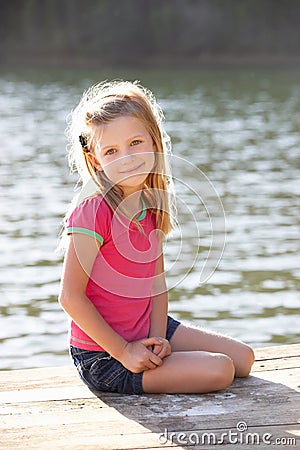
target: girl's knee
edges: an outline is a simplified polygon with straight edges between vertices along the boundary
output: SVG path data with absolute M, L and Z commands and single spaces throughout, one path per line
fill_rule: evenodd
M 231 385 L 234 379 L 235 373 L 235 369 L 234 364 L 232 359 L 226 355 L 222 354 L 215 354 L 215 365 L 214 369 L 211 374 L 213 382 L 215 385 L 215 390 L 219 390 L 224 389 Z
M 249 374 L 251 370 L 253 364 L 255 360 L 255 355 L 253 349 L 249 346 L 245 344 L 244 344 L 243 348 L 242 353 L 240 356 L 240 364 L 238 370 L 236 370 L 236 376 L 241 377 L 247 377 Z

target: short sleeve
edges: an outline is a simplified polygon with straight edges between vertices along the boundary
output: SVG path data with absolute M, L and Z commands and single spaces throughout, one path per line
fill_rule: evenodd
M 71 234 L 75 233 L 84 234 L 93 237 L 102 245 L 108 233 L 108 224 L 110 220 L 110 211 L 102 197 L 97 196 L 88 199 L 79 204 L 65 219 L 65 229 L 67 234 Z

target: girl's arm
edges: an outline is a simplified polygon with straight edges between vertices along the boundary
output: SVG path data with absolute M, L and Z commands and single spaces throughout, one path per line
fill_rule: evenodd
M 162 358 L 169 355 L 171 352 L 170 346 L 168 342 L 165 338 L 166 336 L 167 325 L 168 309 L 168 293 L 165 279 L 164 270 L 164 261 L 162 252 L 161 252 L 156 265 L 156 275 L 154 281 L 153 280 L 152 310 L 150 318 L 150 328 L 149 337 L 154 337 L 163 338 L 161 341 L 161 346 L 154 346 L 153 352 L 157 354 Z
M 94 238 L 81 234 L 71 235 L 65 257 L 59 299 L 61 305 L 66 312 L 88 336 L 131 371 L 137 373 L 141 371 L 154 368 L 162 363 L 161 358 L 156 355 L 147 349 L 147 347 L 158 344 L 157 340 L 151 338 L 129 343 L 111 328 L 99 313 L 85 294 L 86 288 L 93 265 L 99 249 L 97 242 Z

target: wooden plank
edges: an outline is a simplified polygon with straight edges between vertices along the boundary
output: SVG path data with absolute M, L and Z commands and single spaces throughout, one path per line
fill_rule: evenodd
M 75 368 L 72 364 L 68 366 L 54 367 L 34 369 L 24 369 L 8 371 L 0 371 L 0 392 L 19 389 L 21 385 L 23 390 L 37 388 L 60 387 L 77 386 L 82 386 L 82 383 L 78 376 Z M 300 359 L 290 360 L 290 357 L 300 357 L 300 343 L 287 346 L 274 346 L 255 350 L 256 360 L 252 372 L 260 371 L 261 361 L 264 361 L 265 366 L 261 369 L 266 370 L 276 364 L 283 368 L 288 368 L 292 363 L 292 367 L 299 362 Z
M 20 388 L 25 389 L 46 388 L 55 386 L 58 387 L 67 387 L 71 384 L 74 386 L 82 386 L 82 382 L 79 377 L 74 366 L 68 366 L 52 367 L 33 369 L 24 369 L 8 371 L 0 371 L 0 392 L 5 391 L 16 390 Z
M 137 424 L 145 426 L 155 432 L 161 432 L 165 427 L 172 431 L 179 429 L 183 431 L 192 430 L 201 426 L 208 430 L 211 426 L 218 427 L 230 427 L 241 420 L 245 420 L 249 426 L 258 426 L 262 424 L 269 426 L 280 424 L 287 425 L 296 423 L 299 418 L 299 398 L 292 397 L 286 393 L 277 398 L 275 392 L 246 399 L 244 395 L 232 401 L 225 401 L 219 398 L 203 401 L 199 398 L 176 400 L 170 397 L 168 407 L 163 409 L 159 402 L 151 409 L 147 406 L 136 405 L 131 402 L 123 406 L 100 407 L 96 399 L 87 400 L 84 404 L 62 402 L 36 403 L 22 407 L 18 404 L 3 408 L 1 412 L 1 419 L 0 432 L 6 435 L 8 429 L 30 430 L 30 427 L 42 427 L 46 424 L 50 426 L 63 427 L 65 431 L 71 431 L 73 426 L 81 423 L 93 425 L 101 424 L 101 433 L 107 435 L 118 431 L 124 434 L 131 433 Z M 126 397 L 123 401 L 127 403 Z
M 292 368 L 290 369 L 285 369 L 273 371 L 258 372 L 259 377 L 264 380 L 279 384 L 284 385 L 289 387 L 299 393 L 300 385 L 300 368 Z M 281 386 L 277 386 L 279 390 Z M 249 380 L 251 383 L 251 376 Z
M 137 433 L 129 434 L 125 437 L 118 433 L 113 434 L 110 436 L 103 436 L 101 431 L 95 433 L 95 426 L 90 427 L 83 424 L 85 431 L 82 435 L 80 428 L 76 425 L 72 430 L 71 434 L 66 439 L 66 434 L 57 433 L 57 429 L 50 426 L 35 430 L 29 435 L 11 432 L 6 435 L 5 444 L 0 445 L 0 450 L 14 449 L 23 449 L 26 447 L 39 450 L 44 449 L 73 449 L 71 450 L 94 449 L 101 450 L 112 449 L 116 450 L 121 449 L 146 449 L 163 448 L 159 441 L 159 435 L 150 432 L 141 434 Z M 171 447 L 168 444 L 166 448 Z
M 197 432 L 200 437 L 206 432 L 215 433 L 217 439 L 227 432 L 226 448 L 238 448 L 242 446 L 231 442 L 228 434 L 230 430 L 236 431 L 237 423 L 244 422 L 251 433 L 270 433 L 275 438 L 294 438 L 299 435 L 299 402 L 300 370 L 299 345 L 284 347 L 273 347 L 257 351 L 257 358 L 252 375 L 246 379 L 236 379 L 232 385 L 224 391 L 202 395 L 143 395 L 139 396 L 102 393 L 98 399 L 83 385 L 73 366 L 0 372 L 0 449 L 15 449 L 27 447 L 31 449 L 55 448 L 60 449 L 118 449 L 185 448 L 189 446 L 196 448 L 210 448 L 209 444 L 197 445 L 189 441 L 182 446 L 179 433 L 185 433 L 187 439 L 192 435 L 196 440 Z M 159 438 L 166 429 L 168 433 L 178 433 L 163 445 Z M 258 448 L 250 442 L 246 448 Z M 293 448 L 283 444 L 287 448 Z
M 15 430 L 9 431 L 5 436 L 5 444 L 0 445 L 0 449 L 15 449 L 27 447 L 34 449 L 83 449 L 134 449 L 177 448 L 185 448 L 190 446 L 197 449 L 212 448 L 217 445 L 226 445 L 226 448 L 240 448 L 247 444 L 247 448 L 256 448 L 259 444 L 263 449 L 271 445 L 279 448 L 280 442 L 287 448 L 299 448 L 299 426 L 295 425 L 285 426 L 279 425 L 267 427 L 248 427 L 243 433 L 236 426 L 228 428 L 195 429 L 191 431 L 185 432 L 179 429 L 175 432 L 163 431 L 157 434 L 148 430 L 129 433 L 125 436 L 117 431 L 109 436 L 103 435 L 100 430 L 95 433 L 95 425 L 83 424 L 81 428 L 76 424 L 73 429 L 58 431 L 56 427 L 48 426 L 33 429 L 29 435 Z M 66 432 L 71 432 L 66 437 Z
M 300 356 L 291 356 L 291 357 L 276 359 L 272 359 L 260 360 L 255 362 L 252 369 L 252 373 L 256 373 L 262 371 L 272 371 L 285 369 L 290 368 L 299 368 L 300 366 Z
M 1 420 L 0 429 L 31 427 L 30 424 L 41 425 L 45 422 L 53 425 L 78 423 L 83 420 L 85 424 L 89 422 L 98 422 L 102 424 L 102 432 L 112 433 L 111 423 L 114 428 L 119 430 L 126 418 L 141 424 L 151 424 L 152 431 L 160 431 L 162 426 L 173 430 L 181 426 L 185 430 L 194 428 L 196 419 L 200 420 L 202 424 L 208 427 L 212 424 L 221 426 L 231 426 L 233 422 L 247 418 L 247 422 L 252 426 L 259 425 L 262 417 L 265 424 L 271 425 L 296 423 L 299 416 L 299 394 L 289 387 L 264 380 L 260 378 L 252 377 L 248 380 L 239 380 L 229 388 L 221 392 L 202 395 L 171 395 L 115 396 L 102 394 L 100 399 L 96 398 L 76 400 L 67 400 L 43 402 L 38 401 L 27 404 L 13 403 L 3 404 L 1 410 Z M 105 419 L 109 420 L 109 425 L 104 425 Z M 28 407 L 30 407 L 30 415 L 28 415 Z M 14 415 L 14 422 L 10 419 Z
M 255 349 L 255 356 L 257 361 L 269 359 L 274 359 L 290 357 L 295 356 L 300 356 L 300 344 L 289 344 L 291 345 L 273 346 Z
M 49 387 L 33 389 L 30 390 L 26 385 L 24 390 L 20 381 L 17 390 L 12 390 L 11 387 L 8 391 L 0 392 L 0 403 L 18 403 L 53 400 L 74 399 L 84 399 L 93 398 L 94 394 L 81 382 L 80 386 L 66 385 L 66 387 Z M 229 389 L 239 388 L 239 394 L 244 386 L 246 390 L 254 388 L 259 384 L 261 389 L 263 384 L 268 386 L 269 382 L 284 384 L 294 390 L 299 392 L 300 380 L 300 369 L 294 368 L 282 369 L 274 371 L 269 370 L 265 371 L 255 372 L 256 375 L 249 376 L 247 379 L 236 379 Z M 113 401 L 117 402 L 117 396 L 115 394 L 103 393 L 101 398 L 108 398 L 112 397 Z M 163 396 L 159 396 L 160 400 Z M 123 396 L 118 397 L 123 398 Z
M 34 375 L 33 379 L 24 379 L 22 370 L 19 374 L 12 373 L 13 377 L 6 382 L 2 381 L 0 388 L 0 403 L 11 402 L 25 402 L 38 400 L 42 401 L 49 400 L 60 400 L 66 398 L 89 398 L 94 396 L 89 390 L 81 381 L 77 376 L 75 369 L 71 368 L 72 372 L 69 371 L 67 366 L 65 376 L 58 374 L 45 379 L 45 373 L 43 369 L 34 369 L 29 371 Z M 274 374 L 274 370 L 278 371 L 300 367 L 300 358 L 295 357 L 284 358 L 280 361 L 267 360 L 262 364 L 261 362 L 255 366 L 252 372 L 268 379 L 277 379 L 279 383 L 279 378 L 288 380 L 290 376 L 286 376 L 286 371 L 280 377 L 280 373 Z M 294 380 L 294 387 L 297 388 L 297 380 L 295 377 L 298 371 L 294 371 L 294 377 L 289 380 Z M 262 374 L 267 371 L 272 372 L 270 376 Z M 0 374 L 3 381 L 3 373 Z

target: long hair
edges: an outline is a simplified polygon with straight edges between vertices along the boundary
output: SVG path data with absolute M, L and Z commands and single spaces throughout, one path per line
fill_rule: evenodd
M 108 123 L 112 120 L 124 116 L 129 116 L 139 119 L 148 131 L 156 147 L 154 167 L 143 184 L 143 195 L 146 206 L 156 215 L 156 228 L 166 235 L 172 230 L 175 216 L 175 198 L 169 162 L 169 157 L 171 153 L 171 146 L 169 137 L 162 126 L 163 114 L 152 93 L 136 82 L 118 81 L 112 82 L 103 82 L 95 85 L 85 91 L 79 103 L 70 116 L 70 120 L 66 132 L 69 140 L 68 151 L 69 163 L 72 170 L 78 172 L 82 186 L 92 179 L 95 185 L 95 193 L 103 194 L 106 201 L 113 211 L 117 211 L 123 199 L 123 192 L 120 186 L 113 185 L 103 171 L 97 170 L 88 158 L 88 153 L 93 153 L 98 144 L 97 137 L 97 126 Z

